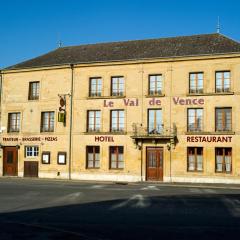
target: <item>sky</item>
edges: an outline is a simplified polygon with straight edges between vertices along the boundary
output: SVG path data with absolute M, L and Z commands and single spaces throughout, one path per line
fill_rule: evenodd
M 144 39 L 210 33 L 216 32 L 217 20 L 220 16 L 221 33 L 230 37 L 240 42 L 240 0 L 234 0 L 152 0 L 50 0 L 0 0 L 0 69 L 38 56 L 44 54 L 57 48 L 59 40 L 65 46 L 104 42 Z

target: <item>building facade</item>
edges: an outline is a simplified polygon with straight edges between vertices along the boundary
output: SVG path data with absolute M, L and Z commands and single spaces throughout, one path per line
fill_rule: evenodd
M 61 48 L 42 56 L 2 70 L 1 109 L 1 148 L 0 175 L 106 181 L 144 181 L 240 183 L 240 104 L 240 44 L 220 34 L 209 34 L 184 37 L 100 44 Z

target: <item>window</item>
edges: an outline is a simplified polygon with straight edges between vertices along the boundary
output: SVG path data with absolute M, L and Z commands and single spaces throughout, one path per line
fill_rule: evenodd
M 232 165 L 232 148 L 216 148 L 215 150 L 216 168 L 216 172 L 229 173 L 231 173 Z
M 148 112 L 148 132 L 151 134 L 158 134 L 162 133 L 163 129 L 162 116 L 162 110 L 160 109 L 149 109 Z
M 54 112 L 42 112 L 41 117 L 41 132 L 53 132 L 54 130 Z
M 162 93 L 162 75 L 150 75 L 149 78 L 149 95 L 161 95 Z
M 122 77 L 112 77 L 111 84 L 111 96 L 123 96 L 124 94 L 124 78 Z
M 57 163 L 60 165 L 65 165 L 66 163 L 66 152 L 58 152 L 58 156 Z
M 222 71 L 220 72 L 216 72 L 215 74 L 216 84 L 215 89 L 216 87 L 216 92 L 230 92 L 230 71 Z
M 216 119 L 216 131 L 231 131 L 232 129 L 232 108 L 216 108 L 216 113 L 215 111 Z
M 203 93 L 203 73 L 190 73 L 189 78 L 189 93 Z
M 100 78 L 91 78 L 90 81 L 90 85 L 89 96 L 93 97 L 96 96 L 101 96 L 102 94 L 102 79 Z
M 25 157 L 37 157 L 39 154 L 39 147 L 37 146 L 25 146 Z
M 188 130 L 189 132 L 193 132 L 198 131 L 196 132 L 203 131 L 203 109 L 199 109 L 195 108 L 197 109 L 188 109 Z
M 29 92 L 28 99 L 31 100 L 38 100 L 39 98 L 39 82 L 30 82 L 29 85 Z
M 203 171 L 203 148 L 201 147 L 188 147 L 187 152 L 188 150 L 188 171 Z
M 92 111 L 88 111 L 88 116 L 87 131 L 90 132 L 95 132 L 100 131 L 101 123 L 101 111 L 95 110 L 90 110 Z
M 122 110 L 112 110 L 111 113 L 111 132 L 120 132 L 124 131 L 124 111 Z
M 98 146 L 87 146 L 87 168 L 99 168 L 100 166 L 100 147 Z
M 42 164 L 50 164 L 50 152 L 42 152 Z
M 124 150 L 123 146 L 111 146 L 110 149 L 110 168 L 113 169 L 123 169 L 124 167 L 124 158 L 123 156 Z
M 8 132 L 19 132 L 20 130 L 20 113 L 9 113 L 8 116 Z

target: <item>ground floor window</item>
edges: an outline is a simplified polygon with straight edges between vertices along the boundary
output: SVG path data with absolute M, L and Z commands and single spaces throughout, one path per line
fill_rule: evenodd
M 201 147 L 188 147 L 187 151 L 188 155 L 188 171 L 203 171 L 203 148 Z
M 39 154 L 39 147 L 37 146 L 25 146 L 25 157 L 37 157 Z
M 215 150 L 216 168 L 216 172 L 229 173 L 231 173 L 232 167 L 232 148 L 216 148 Z
M 100 147 L 98 146 L 87 146 L 87 168 L 99 168 L 100 166 Z
M 113 169 L 123 169 L 124 167 L 124 159 L 123 155 L 124 151 L 124 147 L 122 146 L 111 146 L 110 149 L 110 168 Z

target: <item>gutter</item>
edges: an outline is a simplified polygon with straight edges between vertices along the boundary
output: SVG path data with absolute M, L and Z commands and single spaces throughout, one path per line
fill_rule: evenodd
M 148 58 L 130 59 L 112 60 L 104 61 L 98 61 L 80 62 L 76 62 L 73 64 L 77 67 L 79 64 L 79 67 L 88 67 L 98 65 L 100 66 L 104 65 L 115 65 L 122 64 L 120 65 L 133 64 L 140 64 L 156 62 L 167 62 L 184 61 L 201 60 L 206 58 L 210 59 L 223 58 L 233 58 L 240 57 L 240 52 L 231 52 L 227 53 L 220 53 L 210 54 L 188 55 L 175 56 L 161 57 Z M 73 63 L 61 63 L 63 64 L 58 64 L 46 65 L 29 67 L 17 68 L 6 68 L 2 70 L 2 72 L 9 73 L 15 73 L 24 72 L 35 71 L 50 70 L 53 68 L 69 68 L 67 67 Z

